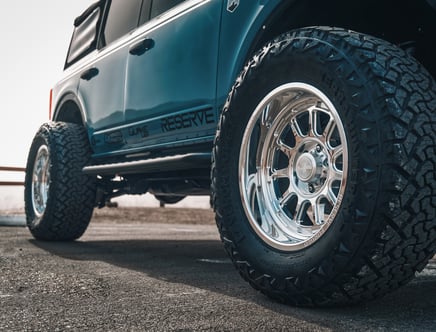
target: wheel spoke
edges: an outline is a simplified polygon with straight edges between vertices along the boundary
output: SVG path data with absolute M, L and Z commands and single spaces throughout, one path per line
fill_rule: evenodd
M 286 204 L 287 204 L 292 197 L 295 197 L 295 193 L 291 192 L 288 188 L 283 194 L 281 198 L 280 196 L 279 203 L 282 209 Z
M 257 173 L 252 173 L 254 174 L 250 174 L 247 178 L 246 185 L 246 189 L 248 193 L 251 193 L 256 191 L 257 183 Z
M 286 156 L 291 157 L 293 153 L 294 149 L 289 146 L 281 140 L 279 139 L 276 144 L 276 149 L 277 149 L 284 153 Z
M 332 166 L 330 176 L 332 182 L 335 181 L 342 181 L 343 179 L 343 172 L 339 170 Z
M 263 147 L 265 144 L 265 140 L 267 136 L 269 128 L 266 123 L 262 122 L 260 122 L 259 130 L 260 128 L 259 136 L 257 144 L 256 159 L 256 166 L 259 167 L 261 166 L 262 159 Z
M 262 113 L 261 120 L 262 124 L 268 126 L 266 127 L 271 127 L 275 120 L 278 116 L 278 114 L 282 112 L 283 110 L 281 107 L 282 102 L 281 102 L 277 100 L 272 100 L 274 101 L 269 102 L 266 106 Z
M 324 129 L 322 136 L 324 140 L 324 142 L 328 142 L 330 139 L 336 128 L 336 123 L 335 121 L 331 116 L 325 128 Z
M 340 145 L 331 149 L 331 157 L 333 162 L 334 162 L 340 157 L 343 155 L 343 150 L 342 145 Z
M 332 188 L 328 187 L 327 190 L 326 194 L 324 195 L 325 197 L 332 206 L 334 206 L 335 205 L 337 201 L 337 197 L 335 193 L 333 192 Z
M 259 190 L 258 181 L 259 173 L 253 173 L 248 176 L 246 184 L 246 191 L 248 195 L 248 200 L 250 203 L 251 210 L 260 226 L 264 231 L 269 232 L 270 230 L 268 223 L 268 219 L 267 215 L 268 211 L 266 210 L 261 197 L 259 195 Z
M 318 201 L 319 202 L 314 202 L 312 206 L 314 207 L 315 215 L 315 224 L 313 225 L 320 225 L 324 222 L 325 212 L 325 204 L 322 203 Z
M 325 204 L 320 203 L 316 198 L 315 199 L 311 199 L 310 204 L 311 204 L 309 208 L 308 209 L 307 214 L 313 225 L 313 226 L 317 226 L 321 225 L 324 221 L 325 215 Z
M 316 129 L 317 121 L 316 116 L 317 118 L 317 112 L 315 106 L 314 106 L 308 109 L 309 116 L 308 119 L 308 136 L 311 137 L 317 137 Z
M 342 145 L 339 145 L 339 146 L 331 150 L 331 164 L 332 162 L 331 169 L 331 175 L 334 181 L 335 180 L 342 180 L 343 176 L 343 171 L 337 167 L 337 163 L 340 158 L 343 157 L 343 150 Z
M 256 191 L 256 174 L 251 174 L 247 177 L 246 184 L 246 191 L 248 199 L 248 202 L 250 202 L 251 209 L 254 211 L 255 207 Z
M 283 168 L 285 169 L 274 170 L 271 176 L 273 179 L 284 178 L 289 178 L 290 174 L 290 172 L 289 168 Z
M 300 127 L 297 120 L 295 118 L 291 120 L 290 127 L 292 131 L 297 145 L 301 142 L 304 137 L 304 136 Z
M 260 212 L 260 217 L 261 223 L 260 221 L 260 226 L 263 230 L 265 232 L 268 234 L 271 234 L 272 232 L 271 227 L 271 223 L 269 219 L 268 212 L 267 210 L 263 209 L 263 205 L 262 208 L 262 210 Z
M 297 205 L 295 209 L 294 218 L 295 223 L 300 224 L 302 223 L 303 218 L 305 210 L 306 202 L 307 201 L 303 201 L 299 196 L 298 200 Z

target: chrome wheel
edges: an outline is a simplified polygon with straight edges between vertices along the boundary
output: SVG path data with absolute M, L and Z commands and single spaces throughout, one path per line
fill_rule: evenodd
M 41 218 L 45 211 L 47 202 L 50 183 L 50 157 L 48 149 L 46 145 L 42 145 L 39 149 L 36 156 L 35 163 L 33 168 L 32 185 L 32 190 L 31 194 L 33 207 L 35 215 L 39 218 Z
M 346 185 L 346 179 L 348 158 L 346 137 L 342 122 L 337 111 L 328 97 L 315 87 L 302 83 L 291 83 L 280 86 L 263 99 L 252 115 L 245 130 L 240 151 L 239 164 L 239 180 L 243 206 L 252 228 L 266 243 L 280 250 L 289 251 L 299 250 L 316 242 L 326 231 L 333 222 L 341 204 Z

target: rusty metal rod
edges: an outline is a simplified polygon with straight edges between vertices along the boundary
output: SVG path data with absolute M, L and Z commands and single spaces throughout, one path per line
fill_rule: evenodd
M 18 167 L 14 167 L 0 166 L 0 171 L 13 172 L 25 172 L 25 168 Z M 0 186 L 23 186 L 24 184 L 24 182 L 14 181 L 0 181 Z
M 24 172 L 25 170 L 25 168 L 17 167 L 10 167 L 0 166 L 0 171 L 4 171 L 19 172 Z
M 11 182 L 5 181 L 7 182 L 0 182 L 0 186 L 24 186 L 24 182 Z

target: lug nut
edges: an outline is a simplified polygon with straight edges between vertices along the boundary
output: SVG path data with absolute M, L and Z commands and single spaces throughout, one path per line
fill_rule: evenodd
M 316 190 L 315 189 L 313 184 L 309 184 L 308 188 L 310 193 L 312 193 Z
M 322 147 L 318 144 L 316 147 L 316 151 L 319 153 L 322 151 Z

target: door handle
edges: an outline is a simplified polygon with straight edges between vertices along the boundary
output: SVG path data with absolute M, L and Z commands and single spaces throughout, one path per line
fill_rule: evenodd
M 99 74 L 99 70 L 97 68 L 93 67 L 86 70 L 81 74 L 80 78 L 87 81 L 91 80 L 91 79 Z
M 139 56 L 144 54 L 146 52 L 154 47 L 155 43 L 153 39 L 148 38 L 138 41 L 130 47 L 129 52 L 130 54 Z

